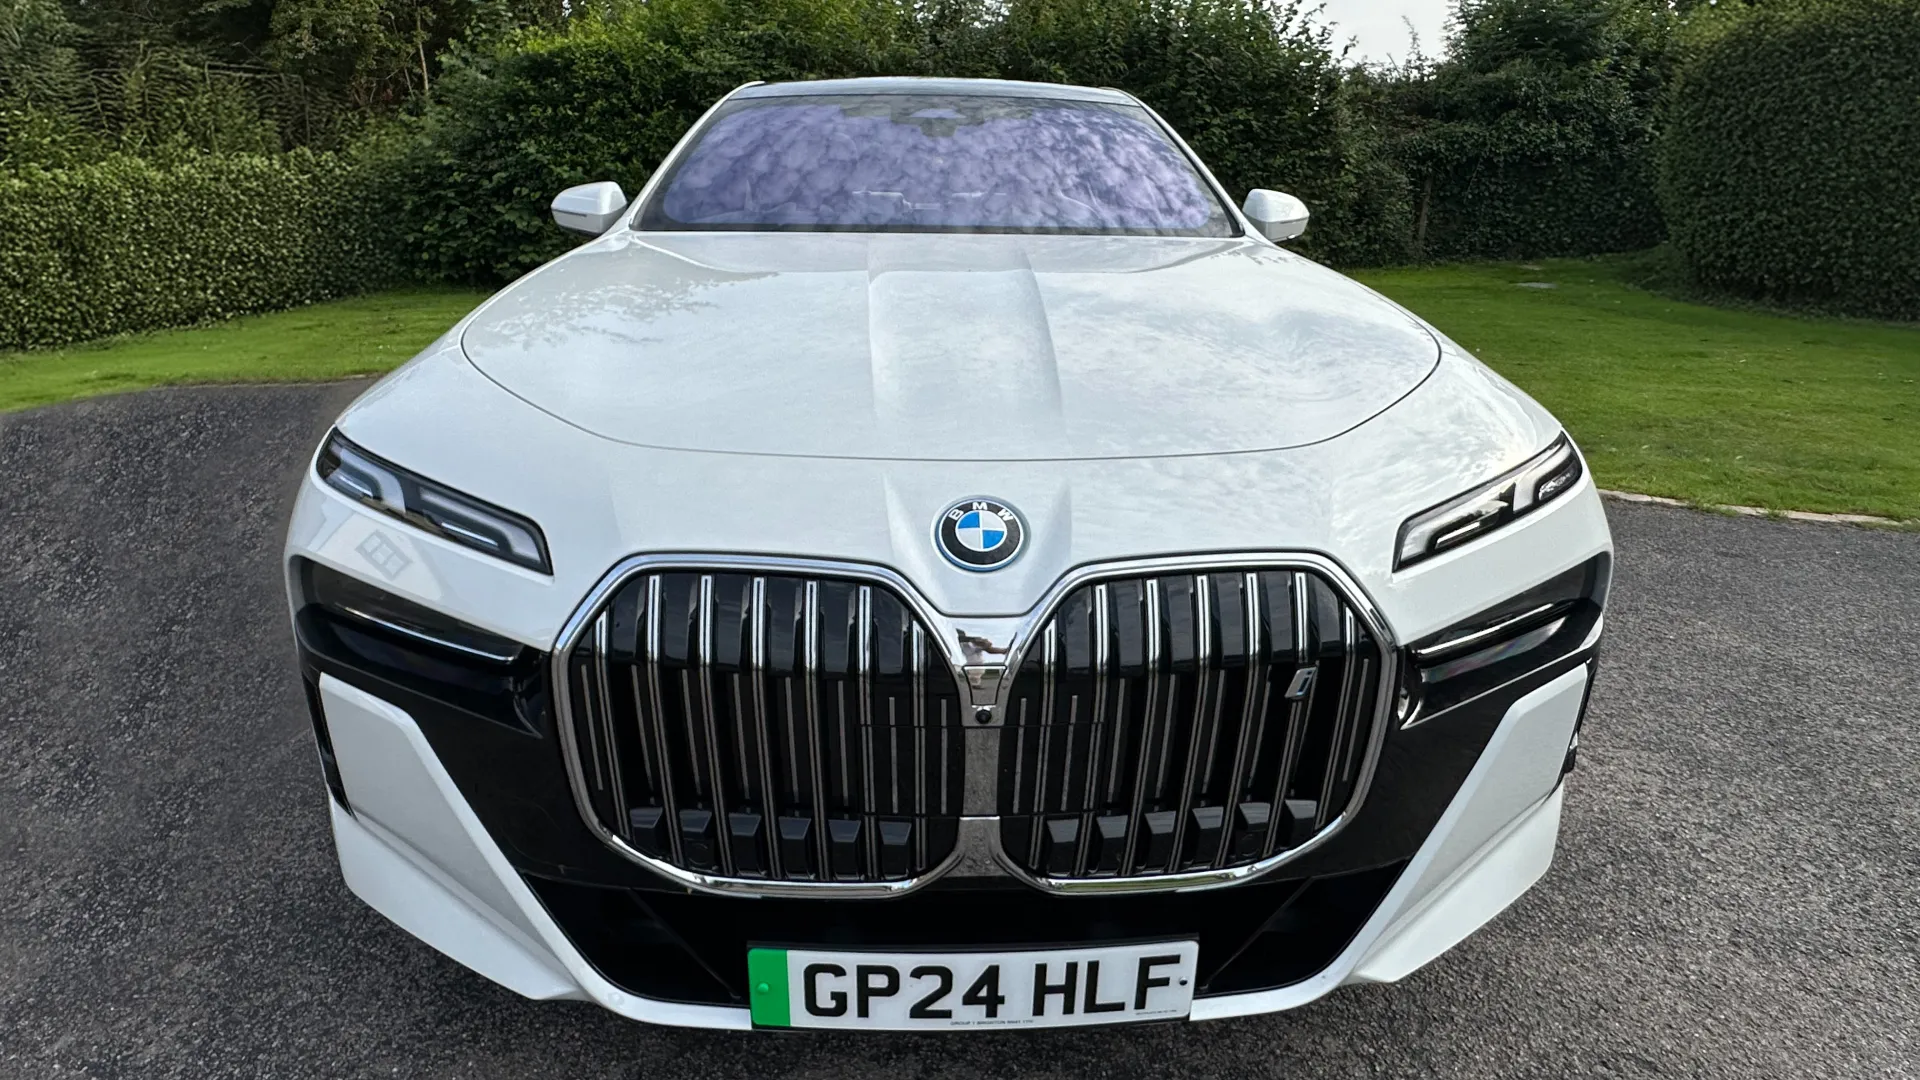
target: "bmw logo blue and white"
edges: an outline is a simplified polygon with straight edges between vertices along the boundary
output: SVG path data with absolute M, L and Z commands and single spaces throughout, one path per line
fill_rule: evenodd
M 954 503 L 941 514 L 936 525 L 936 546 L 949 561 L 960 568 L 975 571 L 996 570 L 1012 562 L 1022 550 L 1026 532 L 1023 520 L 1011 506 L 991 499 L 969 498 Z

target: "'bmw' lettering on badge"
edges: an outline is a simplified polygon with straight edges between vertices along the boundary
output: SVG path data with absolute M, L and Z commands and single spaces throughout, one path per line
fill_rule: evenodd
M 936 523 L 935 540 L 940 552 L 953 564 L 963 569 L 978 571 L 996 570 L 1012 562 L 1021 551 L 1025 538 L 1025 525 L 1018 512 L 1006 504 L 991 499 L 971 498 L 957 502 L 944 511 Z

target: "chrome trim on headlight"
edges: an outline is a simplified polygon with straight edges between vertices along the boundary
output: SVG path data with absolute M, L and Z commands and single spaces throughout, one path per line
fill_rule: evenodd
M 544 536 L 537 524 L 524 516 L 486 502 L 429 479 L 364 450 L 335 429 L 328 434 L 313 462 L 318 480 L 333 491 L 371 509 L 456 544 L 543 574 L 553 573 Z
M 1584 463 L 1570 439 L 1563 432 L 1547 448 L 1518 467 L 1453 498 L 1407 518 L 1396 534 L 1394 568 L 1398 571 L 1487 535 L 1572 489 L 1584 474 Z
M 1543 604 L 1529 610 L 1507 617 L 1481 628 L 1457 637 L 1452 637 L 1432 646 L 1411 648 L 1409 652 L 1413 660 L 1424 663 L 1434 663 L 1471 652 L 1481 644 L 1501 638 L 1537 620 L 1544 622 L 1544 617 L 1558 609 L 1571 606 L 1571 602 Z

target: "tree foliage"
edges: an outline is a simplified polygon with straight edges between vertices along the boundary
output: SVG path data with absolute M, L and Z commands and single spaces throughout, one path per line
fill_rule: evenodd
M 55 0 L 0 0 L 0 164 L 24 161 L 62 163 L 86 152 L 88 137 L 78 120 L 78 108 L 83 96 L 85 79 L 74 44 L 80 32 Z
M 342 148 L 375 124 L 428 97 L 445 53 L 455 42 L 491 40 L 519 26 L 563 21 L 561 0 L 0 0 L 0 162 L 60 165 L 117 154 L 176 160 L 183 153 L 266 152 L 295 147 Z
M 1920 185 L 1914 178 L 1920 155 L 1920 3 L 1915 0 L 1808 0 L 1717 14 L 1701 20 L 1676 79 L 1659 146 L 1660 191 L 1674 244 L 1701 285 L 1765 301 L 1891 318 L 1920 319 Z
M 1416 190 L 1413 250 L 1427 258 L 1518 257 L 1625 250 L 1649 246 L 1662 238 L 1662 223 L 1654 196 L 1650 149 L 1667 66 L 1670 19 L 1663 11 L 1622 0 L 1462 0 L 1445 61 L 1403 74 L 1396 87 L 1404 133 L 1395 150 Z
M 1332 49 L 1330 31 L 1305 17 L 1297 0 L 1011 0 L 984 33 L 993 43 L 993 68 L 1008 77 L 1115 87 L 1132 92 L 1168 119 L 1236 198 L 1255 187 L 1286 188 L 1312 205 L 1316 224 L 1296 247 L 1334 262 L 1378 261 L 1395 256 L 1408 215 L 1404 179 L 1379 160 L 1372 129 L 1350 100 L 1345 74 Z

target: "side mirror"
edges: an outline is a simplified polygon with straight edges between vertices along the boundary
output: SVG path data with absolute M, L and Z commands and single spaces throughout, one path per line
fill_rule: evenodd
M 1243 213 L 1262 234 L 1269 239 L 1278 242 L 1296 238 L 1305 231 L 1309 218 L 1308 208 L 1301 200 L 1287 193 L 1265 189 L 1254 189 L 1247 194 L 1243 207 Z
M 550 205 L 554 222 L 563 229 L 593 236 L 602 235 L 615 224 L 628 204 L 628 200 L 618 183 L 603 181 L 567 188 L 556 196 Z

